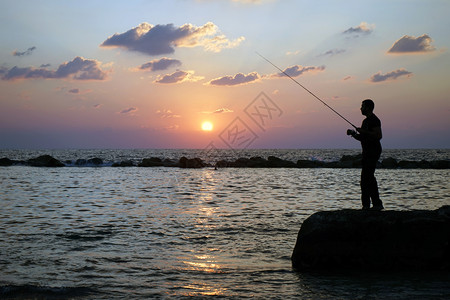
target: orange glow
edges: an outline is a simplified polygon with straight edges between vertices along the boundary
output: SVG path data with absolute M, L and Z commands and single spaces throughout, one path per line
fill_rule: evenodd
M 207 121 L 206 121 L 202 123 L 201 127 L 203 131 L 212 131 L 213 129 L 213 124 L 211 122 Z

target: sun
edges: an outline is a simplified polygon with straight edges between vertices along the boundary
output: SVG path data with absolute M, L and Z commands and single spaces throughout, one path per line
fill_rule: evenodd
M 202 123 L 201 127 L 203 131 L 212 131 L 213 127 L 213 124 L 211 122 L 207 121 L 206 121 Z

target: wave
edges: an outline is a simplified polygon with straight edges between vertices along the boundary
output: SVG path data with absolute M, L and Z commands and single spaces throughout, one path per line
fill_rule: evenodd
M 99 293 L 98 291 L 89 287 L 54 287 L 46 286 L 30 285 L 27 284 L 23 285 L 8 285 L 0 286 L 0 298 L 3 299 L 71 299 L 77 297 L 83 297 Z

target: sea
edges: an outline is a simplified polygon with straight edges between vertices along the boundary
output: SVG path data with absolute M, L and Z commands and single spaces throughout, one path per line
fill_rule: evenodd
M 137 163 L 144 158 L 155 157 L 173 159 L 198 157 L 206 160 L 273 156 L 294 161 L 301 159 L 332 161 L 346 155 L 359 154 L 359 149 L 279 149 L 221 150 L 213 155 L 200 149 L 50 150 L 0 150 L 0 156 L 23 161 L 46 153 L 66 163 L 67 167 L 47 168 L 18 165 L 0 168 L 0 299 L 181 299 L 185 298 L 266 299 L 450 299 L 450 275 L 446 273 L 401 272 L 389 273 L 359 272 L 299 273 L 292 269 L 290 259 L 301 223 L 317 211 L 347 209 L 360 209 L 359 169 L 233 168 L 218 168 L 185 169 L 170 167 L 110 167 L 115 162 L 130 160 Z M 444 205 L 450 205 L 450 169 L 379 169 L 375 173 L 386 210 L 437 209 Z M 382 157 L 392 157 L 398 160 L 450 160 L 450 149 L 386 149 Z M 105 162 L 101 166 L 75 165 L 75 160 L 99 157 Z

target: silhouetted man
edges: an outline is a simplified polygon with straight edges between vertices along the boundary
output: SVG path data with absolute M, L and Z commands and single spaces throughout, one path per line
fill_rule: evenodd
M 374 103 L 371 99 L 367 99 L 362 102 L 361 111 L 362 115 L 366 116 L 362 123 L 361 128 L 357 128 L 357 132 L 351 129 L 347 130 L 347 134 L 360 141 L 362 148 L 362 156 L 361 187 L 361 197 L 363 209 L 369 209 L 371 200 L 373 205 L 372 209 L 376 210 L 380 210 L 384 209 L 382 202 L 379 197 L 378 187 L 375 175 L 374 176 L 377 163 L 382 151 L 382 149 L 380 141 L 382 137 L 381 122 L 377 116 L 373 113 L 374 107 Z

